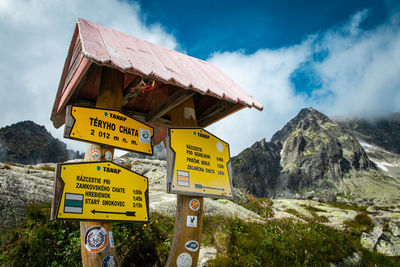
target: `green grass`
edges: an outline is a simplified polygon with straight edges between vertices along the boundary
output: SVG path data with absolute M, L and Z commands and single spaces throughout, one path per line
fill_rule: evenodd
M 366 211 L 368 207 L 366 206 L 360 206 L 344 203 L 338 202 L 335 202 L 331 203 L 326 203 L 329 205 L 336 208 L 343 209 L 352 210 L 361 212 L 365 212 Z
M 274 213 L 272 209 L 273 202 L 271 199 L 265 198 L 256 198 L 252 195 L 248 195 L 248 202 L 244 204 L 242 204 L 243 207 L 256 213 L 262 217 L 265 218 L 270 218 L 274 216 Z
M 322 223 L 329 222 L 329 219 L 324 215 L 318 215 L 317 211 L 318 212 L 326 212 L 326 211 L 312 206 L 306 205 L 300 205 L 303 207 L 311 213 L 313 217 L 313 221 Z M 307 221 L 309 221 L 308 219 Z
M 47 165 L 40 167 L 40 170 L 51 171 L 55 171 L 55 168 Z
M 346 226 L 347 231 L 349 231 L 349 233 L 358 237 L 361 236 L 362 232 L 369 232 L 373 230 L 374 224 L 368 214 L 364 212 L 356 215 L 353 220 L 348 220 L 344 221 L 344 225 Z
M 217 257 L 209 262 L 209 266 L 328 266 L 330 262 L 337 263 L 357 250 L 362 253 L 363 262 L 364 266 L 400 266 L 400 257 L 392 258 L 362 249 L 358 237 L 348 231 L 342 231 L 325 226 L 313 221 L 306 223 L 299 223 L 289 219 L 269 219 L 263 223 L 245 222 L 237 218 L 230 218 L 210 216 L 205 216 L 203 221 L 202 246 L 214 246 L 217 250 Z M 79 222 L 50 221 L 50 204 L 30 204 L 27 209 L 27 222 L 23 227 L 0 230 L 0 266 L 81 266 Z M 174 218 L 152 212 L 149 224 L 133 223 L 112 223 L 116 247 L 119 258 L 119 266 L 165 266 L 171 244 L 173 232 Z M 268 210 L 267 199 L 257 201 L 253 199 L 252 204 L 262 215 L 261 206 Z M 358 224 L 367 225 L 369 220 L 363 215 L 354 218 Z
M 0 168 L 1 169 L 7 169 L 7 170 L 11 169 L 10 165 L 6 164 L 5 164 L 1 167 Z
M 375 211 L 376 210 L 389 211 L 396 208 L 395 206 L 374 206 Z
M 297 217 L 306 221 L 310 221 L 311 219 L 311 218 L 303 214 L 302 214 L 296 210 L 291 208 L 283 210 L 287 213 L 291 214 Z
M 311 212 L 313 211 L 314 212 L 325 212 L 327 211 L 314 207 L 309 205 L 301 204 L 300 206 L 304 207 L 306 209 Z
M 352 240 L 347 238 L 345 233 L 317 223 L 294 223 L 291 219 L 271 220 L 265 224 L 253 223 L 246 223 L 238 219 L 231 219 L 224 224 L 215 235 L 221 237 L 226 242 L 215 242 L 218 251 L 216 259 L 212 260 L 208 266 L 325 266 L 332 262 L 337 262 L 354 252 L 354 245 Z
M 79 223 L 55 222 L 49 220 L 50 214 L 50 204 L 40 205 L 36 204 L 32 204 L 27 207 L 27 222 L 24 228 L 9 229 L 0 234 L 0 266 L 53 266 L 56 264 L 61 264 L 67 266 L 73 266 L 81 261 L 80 254 L 80 242 Z
M 50 221 L 50 204 L 30 204 L 27 209 L 27 222 L 25 226 L 17 228 L 0 231 L 0 266 L 81 266 L 80 237 L 79 222 Z M 174 222 L 173 218 L 161 215 L 156 213 L 152 213 L 150 223 L 145 225 L 137 223 L 128 224 L 116 223 L 112 225 L 118 255 L 119 255 L 121 266 L 133 265 L 142 266 L 149 264 L 149 266 L 164 266 L 169 252 L 173 229 Z
M 342 198 L 346 197 L 344 193 L 340 192 L 341 193 L 337 193 L 336 196 L 339 197 L 344 197 Z
M 127 162 L 123 164 L 123 168 L 124 167 L 130 170 L 132 169 L 132 163 L 128 162 Z

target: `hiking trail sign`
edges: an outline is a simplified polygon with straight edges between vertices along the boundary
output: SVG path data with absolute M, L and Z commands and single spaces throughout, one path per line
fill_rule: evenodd
M 232 198 L 231 175 L 231 171 L 229 145 L 205 130 L 197 128 L 170 128 L 167 144 L 167 155 L 169 159 L 167 178 L 168 183 L 167 188 L 168 192 L 173 193 L 223 198 Z
M 55 186 L 54 188 L 53 217 L 57 219 L 70 220 L 111 221 L 116 221 L 147 222 L 149 217 L 148 204 L 148 179 L 145 177 L 131 171 L 111 162 L 94 162 L 74 163 L 63 163 L 57 165 L 57 173 Z
M 153 128 L 143 123 L 114 110 L 105 109 L 70 106 L 67 109 L 66 125 L 64 133 L 64 137 L 66 138 L 100 144 L 107 145 L 124 150 L 132 151 L 152 155 L 153 153 L 152 143 L 153 133 Z

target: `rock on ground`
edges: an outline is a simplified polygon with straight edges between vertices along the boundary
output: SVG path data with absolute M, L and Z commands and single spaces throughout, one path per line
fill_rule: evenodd
M 211 259 L 213 259 L 215 258 L 217 254 L 217 250 L 213 247 L 203 247 L 200 249 L 198 263 L 197 262 L 197 267 L 203 267 L 207 266 L 207 262 Z
M 10 169 L 6 169 L 4 164 L 0 164 L 0 227 L 12 227 L 20 225 L 24 222 L 26 213 L 26 204 L 35 202 L 38 203 L 50 202 L 52 199 L 53 178 L 54 172 L 50 171 L 40 170 L 32 168 L 32 169 L 16 166 L 9 166 Z
M 369 233 L 367 233 L 363 232 L 361 238 L 360 242 L 363 247 L 368 249 L 371 251 L 373 251 L 374 250 L 377 243 L 382 234 L 382 227 L 378 226 L 377 226 L 373 228 L 373 230 Z

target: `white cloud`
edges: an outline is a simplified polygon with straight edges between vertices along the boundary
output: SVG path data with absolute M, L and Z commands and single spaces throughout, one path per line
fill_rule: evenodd
M 319 108 L 331 115 L 347 115 L 359 117 L 371 117 L 384 115 L 390 112 L 399 111 L 400 106 L 400 28 L 398 24 L 388 22 L 368 31 L 360 30 L 360 23 L 367 12 L 362 12 L 353 16 L 347 25 L 337 30 L 327 32 L 313 48 L 327 51 L 327 57 L 321 62 L 314 62 L 313 66 L 317 74 L 321 77 L 323 85 L 321 89 L 316 91 L 313 97 L 320 102 Z M 321 95 L 327 95 L 326 99 L 318 97 Z
M 253 54 L 247 55 L 240 52 L 223 52 L 212 55 L 209 61 L 218 66 L 265 106 L 262 113 L 255 110 L 244 110 L 211 126 L 210 130 L 232 144 L 231 149 L 233 155 L 239 152 L 261 138 L 265 137 L 269 138 L 304 107 L 312 106 L 330 116 L 354 116 L 367 118 L 384 115 L 390 112 L 400 111 L 400 27 L 396 18 L 398 14 L 394 14 L 386 23 L 368 31 L 363 29 L 359 26 L 368 15 L 368 10 L 363 10 L 353 15 L 346 24 L 334 28 L 326 32 L 310 36 L 298 45 L 275 50 L 261 49 Z M 305 94 L 303 88 L 295 88 L 290 78 L 305 65 L 308 66 L 308 74 L 310 78 L 319 81 L 320 85 Z
M 400 45 L 399 8 L 395 6 L 387 22 L 370 30 L 364 30 L 359 26 L 368 15 L 368 11 L 362 11 L 353 15 L 346 24 L 337 26 L 329 31 L 318 33 L 307 37 L 299 44 L 274 50 L 260 49 L 252 54 L 246 54 L 241 51 L 215 53 L 208 60 L 219 67 L 264 105 L 264 111 L 260 112 L 254 109 L 245 109 L 210 127 L 210 131 L 231 144 L 231 154 L 236 154 L 256 141 L 264 137 L 268 139 L 303 107 L 313 106 L 329 115 L 373 116 L 400 110 Z M 88 1 L 2 0 L 0 4 L 0 108 L 0 127 L 23 120 L 32 120 L 44 126 L 62 140 L 62 130 L 55 131 L 49 119 L 60 76 L 77 18 L 81 17 L 172 49 L 179 49 L 177 41 L 174 36 L 166 32 L 160 24 L 147 25 L 145 16 L 137 4 L 114 0 L 105 1 L 99 0 Z M 291 77 L 306 65 L 309 76 L 320 82 L 319 86 L 310 92 L 296 88 L 291 81 Z M 66 141 L 70 147 L 84 149 L 84 144 L 80 142 Z
M 32 120 L 45 127 L 62 140 L 62 129 L 56 131 L 49 120 L 61 73 L 76 22 L 79 17 L 113 28 L 172 49 L 178 49 L 178 44 L 174 36 L 165 32 L 161 25 L 157 24 L 147 25 L 138 5 L 134 3 L 121 2 L 116 0 L 104 1 L 100 0 L 90 1 L 71 0 L 63 1 L 33 0 L 29 1 L 19 0 L 0 0 L 0 95 L 0 128 L 22 120 Z M 84 150 L 84 143 L 72 141 L 63 140 L 72 148 Z
M 216 53 L 208 60 L 220 68 L 237 83 L 259 101 L 263 104 L 264 110 L 260 112 L 254 109 L 246 109 L 228 117 L 218 123 L 214 126 L 208 128 L 218 136 L 231 143 L 231 154 L 236 154 L 246 147 L 250 146 L 256 141 L 266 136 L 270 136 L 282 127 L 282 122 L 287 122 L 291 117 L 295 115 L 304 104 L 304 100 L 302 96 L 296 95 L 293 86 L 288 78 L 308 57 L 310 53 L 309 49 L 311 38 L 299 45 L 273 50 L 264 49 L 250 55 L 246 55 L 241 52 L 234 52 Z

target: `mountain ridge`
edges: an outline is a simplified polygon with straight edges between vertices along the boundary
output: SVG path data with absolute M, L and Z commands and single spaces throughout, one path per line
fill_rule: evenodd
M 311 192 L 327 201 L 336 201 L 336 197 L 342 189 L 339 183 L 351 173 L 362 171 L 376 172 L 378 170 L 376 164 L 368 158 L 367 154 L 355 136 L 344 127 L 313 108 L 304 108 L 280 130 L 273 135 L 270 142 L 262 139 L 232 158 L 233 166 L 233 182 L 234 186 L 245 189 L 257 197 L 275 197 L 292 198 L 297 196 L 304 197 Z
M 77 151 L 69 150 L 65 143 L 55 138 L 47 131 L 45 127 L 37 124 L 32 121 L 27 120 L 4 127 L 0 129 L 0 162 L 11 162 L 23 164 L 51 163 L 62 162 L 72 159 L 84 157 Z

